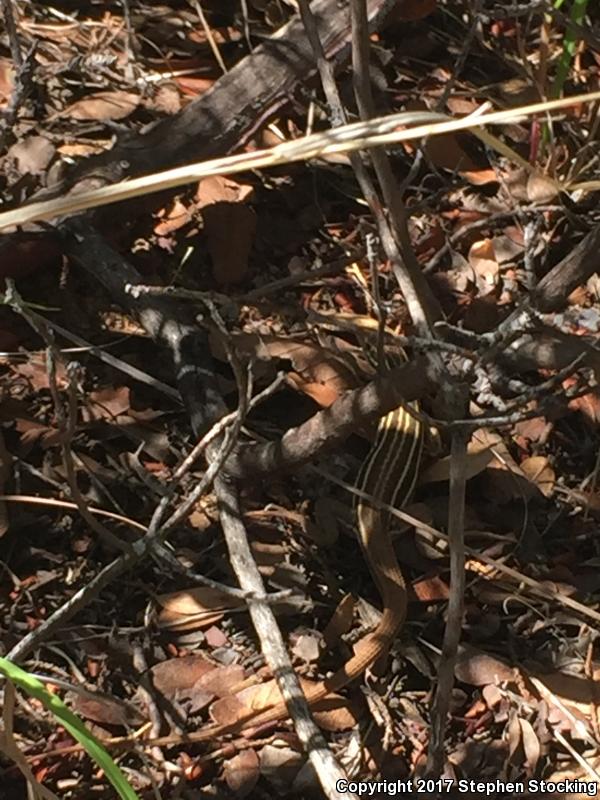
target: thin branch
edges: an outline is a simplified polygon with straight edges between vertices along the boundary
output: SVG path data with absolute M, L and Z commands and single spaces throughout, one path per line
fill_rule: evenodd
M 448 538 L 450 546 L 450 594 L 441 657 L 438 670 L 438 682 L 431 712 L 431 726 L 426 772 L 434 778 L 441 776 L 445 762 L 444 741 L 452 689 L 454 684 L 454 669 L 462 627 L 464 602 L 465 580 L 465 555 L 464 536 L 467 436 L 462 432 L 455 432 L 452 437 L 448 523 Z
M 408 216 L 387 155 L 382 148 L 373 148 L 369 152 L 387 209 L 393 233 L 394 245 L 382 236 L 382 243 L 387 256 L 391 261 L 394 273 L 409 309 L 413 323 L 421 336 L 433 337 L 431 325 L 442 316 L 441 307 L 431 291 L 423 275 L 413 250 L 407 223 Z M 372 96 L 369 65 L 369 34 L 365 0 L 351 0 L 352 38 L 352 68 L 354 91 L 361 119 L 365 121 L 375 117 L 375 110 Z M 383 231 L 381 221 L 375 216 L 381 236 Z
M 254 599 L 249 602 L 249 611 L 255 629 L 259 637 L 262 651 L 275 677 L 294 724 L 294 728 L 318 777 L 328 800 L 358 800 L 353 793 L 340 793 L 335 785 L 346 778 L 326 744 L 321 733 L 313 721 L 297 677 L 292 665 L 271 607 L 264 600 L 264 585 L 249 545 L 239 506 L 237 490 L 224 476 L 220 475 L 215 479 L 215 490 L 219 504 L 221 522 L 227 545 L 232 566 L 242 588 L 253 595 Z
M 317 413 L 304 423 L 295 428 L 288 429 L 279 441 L 243 446 L 227 461 L 227 473 L 233 477 L 258 479 L 281 470 L 288 471 L 300 466 L 344 441 L 362 424 L 375 421 L 404 402 L 409 402 L 422 396 L 430 382 L 426 365 L 422 359 L 416 359 L 391 370 L 383 377 L 379 377 L 363 388 L 347 392 L 336 400 L 331 406 Z

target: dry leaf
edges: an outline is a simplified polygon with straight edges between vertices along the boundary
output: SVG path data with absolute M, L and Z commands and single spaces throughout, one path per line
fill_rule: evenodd
M 289 549 L 287 545 L 280 543 L 273 543 L 256 540 L 251 543 L 251 548 L 255 557 L 258 567 L 267 567 L 279 565 L 285 562 Z
M 246 717 L 249 709 L 237 697 L 227 696 L 217 699 L 210 707 L 210 718 L 215 724 L 226 726 L 235 724 Z
M 153 686 L 163 695 L 171 699 L 179 692 L 193 687 L 202 676 L 217 669 L 217 666 L 199 654 L 192 654 L 178 658 L 169 659 L 153 666 L 150 670 Z
M 220 698 L 211 705 L 210 711 L 211 719 L 220 724 L 233 724 L 244 718 L 249 712 L 254 711 L 258 712 L 266 710 L 283 702 L 276 680 L 272 679 L 261 684 L 248 686 L 241 691 L 234 697 L 226 697 Z M 315 705 L 312 710 L 318 725 L 328 731 L 339 731 L 346 730 L 357 724 L 356 716 L 344 698 L 336 694 L 332 694 Z M 317 682 L 302 678 L 300 682 L 303 690 L 307 692 L 317 686 Z
M 514 757 L 521 743 L 521 729 L 517 712 L 511 714 L 506 731 L 508 742 L 509 756 L 514 763 Z
M 124 385 L 120 387 L 107 387 L 103 389 L 90 392 L 87 398 L 86 406 L 83 416 L 86 421 L 93 420 L 102 420 L 113 421 L 117 417 L 126 414 L 130 409 L 130 389 Z
M 210 78 L 201 78 L 190 76 L 175 76 L 174 80 L 181 92 L 185 95 L 193 97 L 199 97 L 210 89 L 215 83 L 214 79 Z
M 515 677 L 514 670 L 501 660 L 469 646 L 464 645 L 460 647 L 454 671 L 457 679 L 473 686 L 484 686 L 488 684 L 497 684 L 501 682 L 513 682 Z
M 466 456 L 465 477 L 468 480 L 482 472 L 488 465 L 494 457 L 491 448 L 487 447 L 481 447 L 479 442 L 470 442 Z M 450 480 L 451 460 L 448 456 L 443 458 L 439 459 L 422 472 L 419 477 L 419 485 Z
M 497 504 L 505 503 L 516 499 L 521 501 L 534 498 L 539 491 L 523 472 L 510 453 L 501 436 L 486 429 L 480 429 L 473 434 L 473 440 L 478 442 L 482 447 L 487 446 L 491 448 L 493 456 L 484 473 L 487 492 Z
M 540 490 L 545 497 L 550 497 L 554 489 L 556 477 L 554 471 L 550 465 L 546 456 L 532 456 L 521 462 L 520 467 L 523 472 Z
M 509 451 L 502 437 L 498 434 L 488 429 L 483 428 L 476 430 L 472 437 L 472 445 L 474 450 L 488 448 L 492 451 L 493 459 L 489 465 L 490 468 L 503 470 L 510 469 L 518 473 L 520 472 L 519 468 Z
M 313 705 L 312 709 L 316 723 L 324 729 L 332 732 L 346 730 L 357 725 L 356 715 L 349 709 L 347 701 L 337 694 L 333 694 Z M 262 710 L 282 702 L 282 696 L 274 679 L 255 687 L 250 687 L 239 695 L 244 697 L 244 702 L 249 703 L 248 708 L 252 710 Z M 306 692 L 320 684 L 301 677 L 300 682 L 304 692 Z
M 460 172 L 467 171 L 471 173 L 476 172 L 479 166 L 468 154 L 463 148 L 460 141 L 460 135 L 447 133 L 432 137 L 427 140 L 424 147 L 426 155 L 436 167 L 453 172 Z
M 28 452 L 35 443 L 39 442 L 43 449 L 47 449 L 60 443 L 63 437 L 58 429 L 48 426 L 40 424 L 34 421 L 16 418 L 16 429 L 21 435 L 20 441 L 23 448 Z
M 582 731 L 576 732 L 576 722 L 583 720 L 586 724 L 591 726 L 592 715 L 597 712 L 598 701 L 597 693 L 598 669 L 596 665 L 594 672 L 594 679 L 581 675 L 574 675 L 558 671 L 542 674 L 532 677 L 532 682 L 541 694 L 548 702 L 552 709 L 563 704 L 566 708 L 576 718 L 569 724 L 573 729 L 573 733 L 580 735 Z M 564 717 L 565 711 L 559 713 Z M 552 696 L 556 697 L 553 701 Z
M 252 186 L 248 184 L 242 184 L 229 177 L 216 175 L 205 178 L 199 184 L 195 194 L 195 201 L 197 209 L 203 209 L 212 204 L 221 202 L 236 203 L 240 203 L 249 200 L 252 196 L 254 191 Z
M 309 526 L 307 526 L 307 534 L 319 545 L 326 547 L 332 547 L 337 541 L 339 537 L 339 528 L 338 519 L 339 509 L 336 509 L 335 502 L 329 497 L 319 497 L 315 502 L 313 510 L 314 522 Z
M 199 627 L 208 627 L 219 621 L 222 617 L 224 612 L 244 605 L 243 601 L 219 591 L 208 587 L 194 587 L 194 588 L 173 593 L 159 595 L 157 599 L 162 608 L 157 621 L 161 627 L 180 631 L 192 629 Z
M 195 683 L 194 687 L 207 691 L 218 697 L 226 697 L 231 696 L 232 692 L 245 678 L 245 669 L 240 665 L 232 664 L 225 666 L 220 666 L 201 675 Z
M 14 77 L 15 75 L 14 66 L 11 60 L 6 58 L 0 58 L 0 106 L 5 107 L 12 93 L 14 85 Z
M 192 218 L 190 212 L 179 198 L 176 198 L 167 209 L 162 209 L 158 212 L 157 216 L 159 220 L 154 227 L 154 233 L 158 236 L 164 237 L 188 224 Z
M 416 597 L 419 601 L 424 603 L 447 600 L 449 596 L 449 589 L 447 584 L 438 576 L 431 577 L 422 579 L 413 583 L 412 588 Z
M 249 687 L 236 696 L 245 704 L 248 709 L 260 711 L 282 702 L 282 697 L 278 687 L 277 683 L 273 678 L 262 683 Z
M 175 83 L 163 83 L 157 87 L 154 96 L 146 102 L 146 107 L 153 110 L 167 114 L 175 114 L 180 111 L 182 106 L 180 93 Z
M 571 410 L 581 412 L 582 415 L 596 426 L 600 421 L 600 391 L 593 391 L 569 401 L 568 405 Z
M 498 178 L 495 170 L 491 168 L 481 168 L 483 169 L 467 170 L 461 170 L 461 176 L 467 180 L 471 184 L 475 186 L 483 186 L 488 184 L 497 182 Z
M 533 443 L 538 444 L 546 441 L 552 429 L 553 425 L 544 416 L 539 416 L 520 421 L 515 424 L 514 429 L 520 440 L 530 444 Z
M 251 748 L 247 748 L 224 762 L 223 769 L 224 778 L 230 790 L 238 797 L 243 798 L 249 795 L 255 787 L 260 776 L 259 764 L 259 760 L 255 750 Z
M 535 83 L 530 80 L 519 77 L 514 77 L 495 84 L 495 90 L 498 95 L 504 102 L 512 107 L 517 107 L 520 105 L 526 105 L 539 102 L 543 99 L 540 95 Z
M 496 685 L 492 684 L 489 684 L 481 688 L 482 695 L 488 708 L 493 709 L 501 703 L 503 695 Z
M 105 142 L 89 143 L 66 143 L 62 144 L 57 147 L 57 152 L 69 158 L 83 158 L 101 153 L 110 148 L 110 141 L 106 140 Z
M 505 234 L 496 235 L 493 240 L 493 245 L 495 257 L 498 263 L 503 265 L 509 262 L 513 263 L 517 259 L 521 256 L 524 250 L 524 240 L 522 231 L 514 227 L 505 229 Z
M 36 359 L 30 359 L 29 361 L 18 364 L 11 365 L 11 371 L 28 382 L 30 389 L 34 391 L 45 390 L 49 389 L 49 383 L 47 370 L 44 362 Z M 56 377 L 58 388 L 62 390 L 67 384 L 65 367 L 60 361 L 56 366 L 57 373 Z
M 76 693 L 72 693 L 72 706 L 75 712 L 86 719 L 104 725 L 127 728 L 140 725 L 143 720 L 138 711 L 130 705 L 116 699 L 102 695 L 93 696 Z
M 337 695 L 333 695 L 319 702 L 313 709 L 314 718 L 318 726 L 322 729 L 331 732 L 340 732 L 350 730 L 358 724 L 359 720 L 358 716 L 345 699 Z
M 289 796 L 291 784 L 305 761 L 304 756 L 295 749 L 268 744 L 260 750 L 260 771 L 262 776 L 271 783 L 280 797 Z
M 356 350 L 342 340 L 336 340 L 335 344 L 339 346 L 340 354 L 336 353 L 310 341 L 300 340 L 282 336 L 249 334 L 243 333 L 230 337 L 239 353 L 253 358 L 259 361 L 290 360 L 296 372 L 288 375 L 297 388 L 325 407 L 330 405 L 347 389 L 356 387 L 358 381 L 342 355 L 346 350 Z M 210 342 L 213 355 L 217 358 L 226 360 L 222 345 L 216 336 L 211 336 Z
M 436 167 L 454 172 L 459 171 L 476 171 L 479 167 L 461 146 L 461 134 L 447 133 L 428 138 L 424 145 L 424 150 L 428 158 Z M 406 111 L 428 111 L 427 104 L 422 100 L 414 100 L 406 104 Z M 414 152 L 415 146 L 409 142 L 404 145 L 410 153 Z
M 140 98 L 137 94 L 121 91 L 107 91 L 97 93 L 77 101 L 64 109 L 60 115 L 80 121 L 92 120 L 96 121 L 119 120 L 128 116 L 140 105 Z
M 305 663 L 311 663 L 317 660 L 320 652 L 319 641 L 318 637 L 312 634 L 300 634 L 294 642 L 291 649 L 295 656 Z
M 157 599 L 162 606 L 178 614 L 197 614 L 205 611 L 212 612 L 230 610 L 244 605 L 242 600 L 217 589 L 208 587 L 195 587 L 190 589 L 159 595 Z
M 468 261 L 477 277 L 477 284 L 481 294 L 488 294 L 497 284 L 499 279 L 499 267 L 494 248 L 493 239 L 487 238 L 473 244 L 470 249 L 468 257 Z
M 7 153 L 8 157 L 15 160 L 18 172 L 22 175 L 27 174 L 38 175 L 43 173 L 50 163 L 55 154 L 56 150 L 55 146 L 46 138 L 42 136 L 30 136 L 18 142 L 11 147 Z
M 526 772 L 528 776 L 532 776 L 535 772 L 541 753 L 541 746 L 538 738 L 530 722 L 523 718 L 519 718 L 519 723 L 521 727 L 521 733 L 523 748 L 525 756 L 525 762 Z
M 530 202 L 535 203 L 548 203 L 555 199 L 558 195 L 560 190 L 559 184 L 554 180 L 548 176 L 538 172 L 530 174 L 527 181 L 527 197 Z
M 172 612 L 169 608 L 165 608 L 160 613 L 157 620 L 158 627 L 163 630 L 183 633 L 195 631 L 212 625 L 220 621 L 223 617 L 223 612 L 200 612 L 196 614 L 183 615 Z M 194 639 L 193 641 L 200 641 L 200 639 Z
M 228 638 L 220 628 L 216 626 L 211 626 L 205 633 L 205 642 L 212 648 L 220 648 L 226 646 L 228 642 Z
M 352 594 L 346 594 L 338 604 L 332 616 L 327 625 L 323 634 L 325 642 L 330 646 L 338 642 L 341 636 L 350 630 L 353 621 L 355 602 Z

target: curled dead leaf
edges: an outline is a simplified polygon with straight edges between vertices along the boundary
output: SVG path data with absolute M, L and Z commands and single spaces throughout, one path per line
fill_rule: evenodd
M 343 634 L 349 631 L 352 625 L 354 614 L 355 602 L 352 594 L 346 594 L 338 604 L 334 612 L 325 629 L 323 636 L 327 644 L 331 645 L 338 641 Z
M 530 722 L 521 716 L 519 722 L 521 729 L 521 735 L 525 759 L 525 767 L 528 776 L 532 776 L 535 771 L 541 755 L 541 746 L 537 735 Z

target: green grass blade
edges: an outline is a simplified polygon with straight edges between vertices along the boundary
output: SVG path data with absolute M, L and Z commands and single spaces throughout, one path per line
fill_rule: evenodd
M 123 800 L 139 800 L 139 797 L 129 784 L 123 773 L 102 745 L 85 726 L 81 720 L 69 710 L 60 698 L 48 692 L 39 680 L 29 675 L 26 671 L 4 658 L 0 657 L 0 672 L 22 690 L 42 703 L 47 710 L 52 713 L 59 722 L 83 747 L 90 756 L 105 773 L 107 778 Z

